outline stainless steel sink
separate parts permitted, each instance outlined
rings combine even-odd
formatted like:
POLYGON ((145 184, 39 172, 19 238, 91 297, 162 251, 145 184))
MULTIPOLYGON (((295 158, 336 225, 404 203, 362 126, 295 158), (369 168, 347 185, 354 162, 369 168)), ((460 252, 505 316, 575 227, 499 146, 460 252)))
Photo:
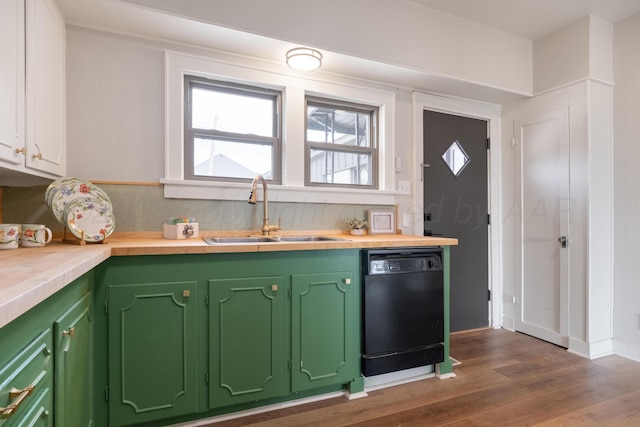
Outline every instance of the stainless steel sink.
POLYGON ((321 236, 313 235, 309 236, 305 235, 306 236, 256 236, 234 237, 203 237, 203 239, 208 245, 225 244, 241 244, 260 243, 293 242, 310 242, 333 241, 345 241, 349 240, 330 236, 321 236))
POLYGON ((248 236, 246 237, 203 237, 203 239, 206 243, 211 245, 218 244, 231 244, 238 243, 242 244, 253 243, 260 243, 273 242, 277 241, 269 237, 255 236, 248 236))
POLYGON ((348 239, 339 238, 335 237, 327 236, 281 236, 279 237, 275 237, 276 240, 282 242, 310 242, 331 241, 347 241, 348 239))

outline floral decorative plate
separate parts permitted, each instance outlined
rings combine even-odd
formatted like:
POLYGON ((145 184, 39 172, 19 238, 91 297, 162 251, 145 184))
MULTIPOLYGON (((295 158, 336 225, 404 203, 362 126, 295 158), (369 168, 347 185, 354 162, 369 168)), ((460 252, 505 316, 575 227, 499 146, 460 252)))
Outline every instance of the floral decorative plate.
POLYGON ((115 219, 110 207, 106 201, 91 197, 84 197, 67 202, 62 217, 67 227, 76 238, 83 239, 88 242, 98 242, 106 239, 114 231, 115 225, 115 219))
POLYGON ((45 199, 54 215, 61 223, 65 224, 65 220, 64 211, 67 204, 76 199, 86 197, 92 197, 98 201, 103 202, 110 211, 112 210, 112 205, 108 196, 103 190, 87 181, 79 178, 62 178, 51 184, 45 193, 45 199))
POLYGON ((47 206, 51 207, 51 203, 53 198, 61 186, 72 181, 78 178, 67 177, 63 177, 56 180, 51 183, 47 188, 45 192, 45 201, 47 206))

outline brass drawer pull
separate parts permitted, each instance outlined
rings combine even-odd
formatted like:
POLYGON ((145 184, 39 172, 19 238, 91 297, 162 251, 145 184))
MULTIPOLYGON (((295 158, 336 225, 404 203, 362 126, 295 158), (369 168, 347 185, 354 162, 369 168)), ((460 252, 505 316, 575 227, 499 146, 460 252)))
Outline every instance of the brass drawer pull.
POLYGON ((35 385, 30 385, 21 390, 13 388, 9 391, 9 397, 13 402, 5 408, 0 408, 1 414, 1 418, 5 419, 11 416, 16 412, 18 408, 24 401, 33 391, 35 385))
POLYGON ((62 333, 63 335, 67 335, 71 338, 73 338, 75 335, 75 329, 76 328, 72 327, 68 329, 70 330, 63 330, 62 333))

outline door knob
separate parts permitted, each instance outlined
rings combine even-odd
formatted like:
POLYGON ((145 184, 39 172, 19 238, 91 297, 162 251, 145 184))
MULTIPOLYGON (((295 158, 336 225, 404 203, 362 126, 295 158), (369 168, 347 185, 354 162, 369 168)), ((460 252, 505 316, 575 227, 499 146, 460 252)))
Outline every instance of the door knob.
POLYGON ((567 247, 567 237, 565 236, 561 236, 558 240, 561 244, 562 249, 567 247))

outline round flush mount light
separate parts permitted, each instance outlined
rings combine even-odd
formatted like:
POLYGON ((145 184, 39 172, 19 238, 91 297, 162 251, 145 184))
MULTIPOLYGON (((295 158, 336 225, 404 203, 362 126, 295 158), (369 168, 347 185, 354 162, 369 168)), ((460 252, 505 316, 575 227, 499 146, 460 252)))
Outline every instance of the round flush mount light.
POLYGON ((322 54, 318 51, 314 49, 300 47, 289 50, 286 55, 286 61, 288 66, 294 69, 302 71, 311 71, 320 67, 322 63, 322 54))

